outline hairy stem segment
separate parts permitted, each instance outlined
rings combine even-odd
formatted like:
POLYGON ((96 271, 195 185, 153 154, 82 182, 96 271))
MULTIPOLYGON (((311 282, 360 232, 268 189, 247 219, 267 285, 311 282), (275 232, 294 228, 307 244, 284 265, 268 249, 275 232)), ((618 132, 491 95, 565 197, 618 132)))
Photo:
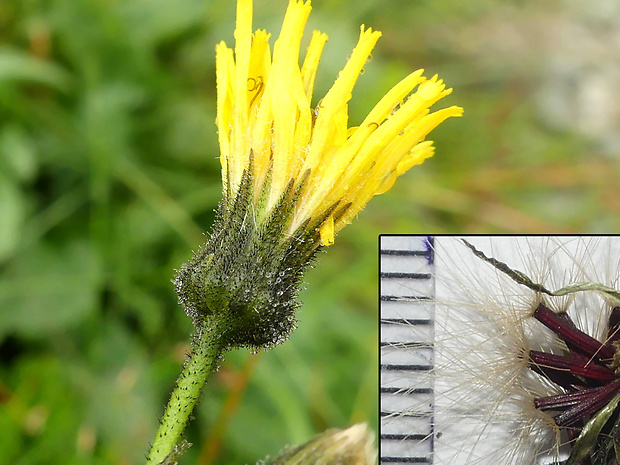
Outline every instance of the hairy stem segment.
POLYGON ((210 328, 206 322, 204 326, 198 330, 193 339, 193 348, 187 359, 170 397, 148 456, 147 465, 158 465, 162 463, 175 463, 174 457, 183 452, 184 448, 179 442, 191 414, 209 374, 216 370, 218 361, 225 347, 221 335, 214 323, 210 328))

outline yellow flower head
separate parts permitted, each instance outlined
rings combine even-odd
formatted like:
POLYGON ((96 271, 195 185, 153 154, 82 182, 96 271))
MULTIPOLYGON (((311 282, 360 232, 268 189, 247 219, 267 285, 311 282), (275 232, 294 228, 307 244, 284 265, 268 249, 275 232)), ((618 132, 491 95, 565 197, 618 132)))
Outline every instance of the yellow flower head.
POLYGON ((221 42, 217 47, 217 122, 221 151, 223 197, 210 238, 178 272, 175 282, 179 300, 198 328, 218 328, 226 347, 268 347, 286 339, 295 325, 295 311, 299 306, 297 295, 303 274, 321 245, 332 244, 336 233, 354 217, 374 195, 387 191, 398 176, 433 154, 431 142, 424 142, 425 136, 445 118, 462 115, 462 108, 452 107, 429 114, 428 107, 450 92, 437 77, 427 80, 418 70, 395 86, 374 108, 359 127, 348 128, 347 105, 354 85, 381 33, 362 28, 360 40, 332 88, 314 109, 311 105, 314 81, 322 49, 327 39, 325 34, 314 32, 301 67, 298 59, 304 26, 310 12, 310 2, 291 0, 272 57, 266 31, 252 32, 252 0, 238 0, 234 51, 221 42))
POLYGON ((451 92, 436 76, 427 80, 419 70, 409 75, 386 94, 358 127, 348 127, 348 103, 353 88, 381 33, 362 26, 359 41, 330 91, 313 108, 312 95, 317 68, 327 35, 314 31, 301 68, 298 62, 304 27, 311 10, 310 2, 291 0, 272 57, 268 40, 271 35, 261 29, 252 34, 252 0, 238 0, 234 52, 222 42, 216 48, 217 86, 217 118, 225 199, 235 199, 245 173, 251 165, 253 173, 253 197, 259 218, 267 216, 289 190, 295 193, 295 205, 286 233, 292 236, 302 225, 319 227, 322 246, 332 244, 336 233, 352 220, 371 198, 390 189, 399 175, 433 155, 432 141, 424 141, 427 134, 447 117, 462 115, 462 108, 454 106, 431 113, 428 107, 451 92))

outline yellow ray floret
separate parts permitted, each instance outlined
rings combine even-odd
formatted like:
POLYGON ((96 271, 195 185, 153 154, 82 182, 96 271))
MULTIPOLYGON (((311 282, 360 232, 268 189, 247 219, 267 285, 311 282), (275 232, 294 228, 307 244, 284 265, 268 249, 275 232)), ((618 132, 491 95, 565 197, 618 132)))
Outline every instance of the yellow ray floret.
POLYGON ((353 88, 381 33, 362 26, 359 41, 333 86, 316 106, 312 106, 313 87, 319 62, 327 35, 314 31, 301 68, 299 62, 302 35, 311 9, 310 2, 291 0, 271 58, 267 32, 259 30, 252 34, 252 0, 238 0, 234 52, 222 42, 216 47, 217 89, 217 119, 225 196, 234 196, 251 158, 253 162, 256 202, 260 196, 265 215, 275 206, 292 180, 300 190, 288 233, 292 234, 300 227, 331 212, 320 226, 321 243, 327 245, 333 243, 334 235, 354 218, 373 196, 389 190, 399 175, 433 155, 432 142, 424 140, 428 133, 448 117, 462 116, 462 108, 454 106, 431 113, 429 107, 452 91, 436 76, 427 80, 419 70, 406 77, 384 96, 358 128, 348 128, 348 104, 353 88))

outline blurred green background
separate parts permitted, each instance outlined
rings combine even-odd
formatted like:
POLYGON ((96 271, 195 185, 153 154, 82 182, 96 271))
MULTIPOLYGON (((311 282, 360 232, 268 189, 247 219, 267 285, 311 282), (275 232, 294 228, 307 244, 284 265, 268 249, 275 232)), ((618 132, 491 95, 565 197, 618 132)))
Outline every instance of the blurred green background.
MULTIPOLYGON (((0 439, 0 464, 141 464, 187 350, 191 324, 177 304, 170 280, 179 266, 204 239, 221 193, 215 119, 214 45, 221 40, 233 44, 234 2, 201 0, 0 0, 0 439)), ((299 328, 288 343, 254 357, 245 351, 232 352, 208 384, 186 436, 195 445, 182 457, 181 464, 249 463, 329 427, 344 427, 363 420, 377 426, 377 235, 383 233, 617 232, 620 208, 617 157, 617 97, 615 79, 592 81, 592 74, 614 76, 615 68, 600 68, 614 48, 606 45, 606 17, 570 1, 442 0, 316 0, 308 29, 320 29, 330 36, 319 71, 316 100, 328 89, 355 43, 362 22, 384 33, 351 101, 351 126, 360 122, 376 101, 400 79, 417 67, 440 75, 455 91, 438 106, 457 104, 465 107, 465 118, 449 120, 433 133, 438 155, 402 178, 390 192, 378 197, 337 239, 308 274, 299 328), (585 43, 599 54, 574 50, 585 43), (594 30, 591 40, 579 40, 594 30), (593 71, 588 56, 599 65, 593 71)), ((287 1, 255 0, 255 25, 278 34, 287 1)))

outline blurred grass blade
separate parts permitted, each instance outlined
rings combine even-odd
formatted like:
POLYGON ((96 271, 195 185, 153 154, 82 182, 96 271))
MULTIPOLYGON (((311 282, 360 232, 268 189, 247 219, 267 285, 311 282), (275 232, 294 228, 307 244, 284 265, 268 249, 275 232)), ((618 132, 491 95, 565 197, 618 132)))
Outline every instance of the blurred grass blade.
POLYGON ((69 73, 53 63, 34 57, 24 52, 4 46, 6 47, 0 47, 0 82, 5 81, 30 81, 56 88, 63 91, 69 88, 71 80, 69 73))

